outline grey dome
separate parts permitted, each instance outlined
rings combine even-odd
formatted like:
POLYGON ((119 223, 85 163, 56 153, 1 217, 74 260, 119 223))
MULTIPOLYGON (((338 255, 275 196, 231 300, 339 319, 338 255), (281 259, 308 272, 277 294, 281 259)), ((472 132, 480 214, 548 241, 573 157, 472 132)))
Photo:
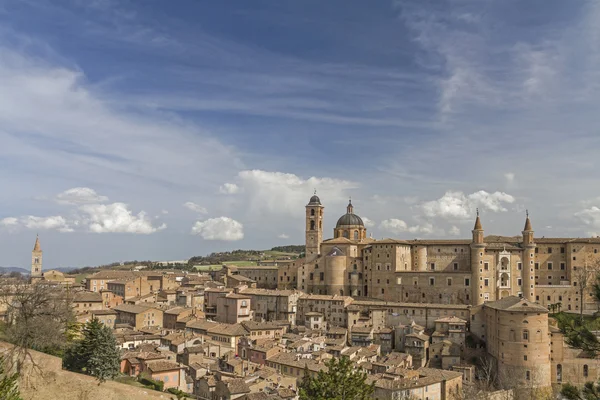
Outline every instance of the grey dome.
POLYGON ((310 198, 309 205, 321 205, 320 198, 315 194, 310 198))
POLYGON ((345 254, 337 247, 333 247, 332 250, 326 255, 331 257, 334 256, 344 256, 345 254))
POLYGON ((336 225, 336 228, 339 228, 343 226, 354 225, 364 226, 364 224, 362 220, 358 215, 351 213, 347 213, 339 218, 336 225))

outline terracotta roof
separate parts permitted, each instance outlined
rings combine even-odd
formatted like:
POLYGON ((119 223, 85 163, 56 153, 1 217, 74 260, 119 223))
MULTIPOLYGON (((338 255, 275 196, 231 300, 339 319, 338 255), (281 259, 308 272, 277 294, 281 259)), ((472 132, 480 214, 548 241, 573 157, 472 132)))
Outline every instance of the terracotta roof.
POLYGON ((455 316, 449 316, 451 317, 446 317, 435 320, 435 322, 448 323, 466 324, 468 322, 455 316))
POLYGON ((250 389, 248 385, 245 381, 244 379, 233 379, 226 382, 223 382, 227 387, 230 393, 230 394, 234 394, 249 393, 250 389))
POLYGON ((250 331, 255 330, 278 330, 282 329, 282 327, 271 322, 265 322, 247 321, 243 321, 245 322, 241 322, 241 323, 244 327, 245 328, 250 331))
POLYGON ((248 295, 232 293, 230 293, 225 296, 226 298, 239 299, 251 299, 248 295))
POLYGON ((169 361, 154 361, 152 362, 148 362, 147 365, 148 369, 153 372, 161 372, 184 368, 177 363, 169 361))
POLYGON ((487 307, 493 309, 506 311, 535 312, 540 312, 547 313, 550 311, 542 306, 536 303, 530 301, 526 299, 513 296, 509 296, 497 301, 489 302, 483 304, 483 307, 487 307))
POLYGON ((185 307, 176 307, 174 308, 169 309, 163 312, 166 314, 173 315, 178 315, 186 311, 191 310, 191 308, 185 307))
POLYGON ((254 288, 248 288, 241 291, 240 294, 251 295, 274 296, 287 296, 295 294, 301 294, 301 292, 293 290, 274 290, 254 288))
POLYGON ((208 334, 216 334, 226 336, 243 336, 248 334, 248 330, 247 330, 240 324, 218 324, 218 325, 208 329, 208 334))
POLYGON ((82 291, 74 294, 73 301, 76 302, 102 302, 102 296, 101 294, 97 292, 92 292, 82 291))
POLYGON ((115 315, 118 313, 114 310, 110 309, 108 310, 96 310, 89 312, 93 315, 115 315))
POLYGON ((137 314, 148 311, 149 310, 154 309, 157 311, 161 311, 153 307, 138 305, 124 304, 120 304, 122 305, 115 306, 113 309, 119 312, 123 312, 137 314))

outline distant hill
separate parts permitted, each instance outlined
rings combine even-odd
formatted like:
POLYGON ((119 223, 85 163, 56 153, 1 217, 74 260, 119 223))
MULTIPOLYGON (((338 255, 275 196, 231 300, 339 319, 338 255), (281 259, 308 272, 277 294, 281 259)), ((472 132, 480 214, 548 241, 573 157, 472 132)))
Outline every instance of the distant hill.
POLYGON ((196 256, 191 258, 188 262, 188 266, 197 265, 215 265, 229 262, 244 261, 255 261, 259 262, 263 260, 290 259, 297 258, 305 249, 305 245, 289 245, 287 246, 280 246, 274 247, 270 250, 237 250, 225 252, 212 253, 206 256, 196 256))
POLYGON ((0 274, 8 274, 12 272, 17 272, 23 274, 29 274, 29 271, 25 269, 17 267, 4 267, 0 266, 0 274))

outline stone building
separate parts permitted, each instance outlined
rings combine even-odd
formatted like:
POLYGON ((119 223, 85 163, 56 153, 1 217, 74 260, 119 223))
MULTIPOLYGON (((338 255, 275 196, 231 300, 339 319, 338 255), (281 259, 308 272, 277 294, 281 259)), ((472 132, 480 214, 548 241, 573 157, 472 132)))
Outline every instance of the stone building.
MULTIPOLYGON (((564 310, 578 311, 582 301, 577 282, 578 268, 595 267, 600 263, 600 238, 535 238, 530 218, 527 216, 521 237, 485 236, 482 221, 477 214, 471 240, 399 240, 395 239, 373 240, 367 236, 367 230, 361 218, 355 213, 353 203, 349 203, 346 212, 337 220, 332 239, 323 239, 323 219, 324 207, 319 197, 314 194, 305 208, 306 222, 306 258, 298 262, 297 288, 305 292, 316 294, 375 298, 392 302, 477 305, 511 296, 522 297, 546 307, 560 302, 564 310)), ((583 296, 584 311, 590 312, 598 310, 598 305, 587 291, 583 296)))

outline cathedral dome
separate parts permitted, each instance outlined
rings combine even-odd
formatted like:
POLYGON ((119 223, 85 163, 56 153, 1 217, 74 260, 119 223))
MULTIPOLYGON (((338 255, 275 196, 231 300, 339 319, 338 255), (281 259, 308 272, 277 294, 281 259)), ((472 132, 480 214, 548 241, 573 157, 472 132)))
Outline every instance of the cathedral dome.
POLYGON ((339 218, 336 224, 336 229, 344 226, 360 226, 364 227, 364 224, 361 218, 353 212, 353 207, 351 201, 350 201, 347 207, 347 213, 339 218))
POLYGON ((343 226, 354 225, 364 226, 364 224, 362 220, 359 216, 355 214, 347 213, 339 218, 336 225, 336 229, 343 226))

